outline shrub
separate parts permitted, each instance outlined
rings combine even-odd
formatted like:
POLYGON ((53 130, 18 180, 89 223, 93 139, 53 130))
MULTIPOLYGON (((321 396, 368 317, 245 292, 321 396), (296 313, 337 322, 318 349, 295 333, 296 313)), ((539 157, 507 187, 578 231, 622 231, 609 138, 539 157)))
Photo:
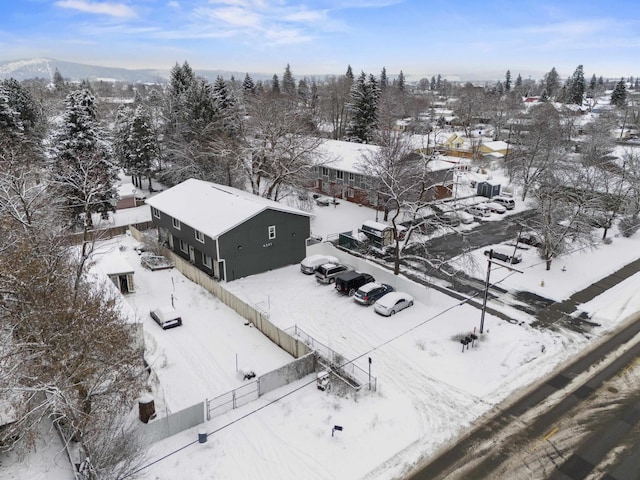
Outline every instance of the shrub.
POLYGON ((631 216, 623 217, 619 223, 619 228, 620 232, 623 236, 627 238, 632 236, 640 227, 640 220, 636 214, 631 216))

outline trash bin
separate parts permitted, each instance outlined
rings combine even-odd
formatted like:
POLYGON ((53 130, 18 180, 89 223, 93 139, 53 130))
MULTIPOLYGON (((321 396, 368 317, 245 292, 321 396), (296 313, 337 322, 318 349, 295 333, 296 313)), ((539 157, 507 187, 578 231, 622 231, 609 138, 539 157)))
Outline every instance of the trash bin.
POLYGON ((199 429, 198 432, 198 439, 199 443, 206 443, 207 441, 207 433, 205 429, 199 429))

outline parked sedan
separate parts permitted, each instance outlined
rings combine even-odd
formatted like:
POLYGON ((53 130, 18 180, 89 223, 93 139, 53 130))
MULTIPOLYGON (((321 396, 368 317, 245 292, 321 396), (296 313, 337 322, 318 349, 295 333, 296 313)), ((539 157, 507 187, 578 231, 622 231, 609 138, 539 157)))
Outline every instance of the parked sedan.
POLYGON ((354 296, 354 300, 359 303, 366 305, 371 305, 383 296, 394 290, 390 285, 376 282, 371 282, 364 285, 357 290, 354 296))
POLYGON ((490 211, 494 213, 503 214, 506 212, 507 208, 503 205, 499 203, 495 202, 488 202, 484 204, 489 208, 490 211))
POLYGON ((413 297, 403 292, 389 292, 374 303, 374 310, 378 313, 384 316, 390 316, 404 309, 413 305, 413 297))
POLYGON ((467 207, 466 212, 470 214, 474 217, 479 218, 487 217, 491 216, 491 210, 484 204, 477 204, 479 205, 474 205, 467 207))

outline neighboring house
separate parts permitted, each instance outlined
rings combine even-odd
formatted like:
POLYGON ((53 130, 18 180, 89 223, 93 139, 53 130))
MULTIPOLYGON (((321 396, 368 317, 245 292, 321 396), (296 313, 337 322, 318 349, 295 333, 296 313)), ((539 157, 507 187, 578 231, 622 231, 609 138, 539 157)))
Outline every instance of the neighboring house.
POLYGON ((501 141, 487 141, 480 144, 478 148, 480 154, 485 158, 498 158, 496 159, 504 158, 507 153, 508 153, 509 145, 507 142, 501 141))
POLYGON ((210 275, 220 280, 229 281, 299 262, 306 256, 306 242, 310 235, 310 213, 230 187, 194 179, 190 179, 146 200, 151 207, 153 223, 157 226, 160 240, 166 240, 170 249, 210 275))
POLYGON ((377 183, 372 177, 362 172, 358 167, 363 157, 376 155, 380 150, 379 146, 334 140, 326 140, 319 146, 317 152, 319 164, 314 170, 314 175, 312 188, 319 193, 349 201, 355 203, 370 206, 376 206, 379 199, 376 189, 377 183))
MULTIPOLYGON (((367 206, 375 207, 386 202, 384 192, 378 191, 379 183, 375 177, 364 172, 359 165, 364 156, 372 156, 379 152, 381 147, 372 145, 333 140, 327 140, 318 149, 320 165, 314 169, 313 189, 322 194, 367 206)), ((437 156, 429 159, 429 166, 431 170, 431 197, 435 199, 445 198, 451 196, 453 181, 453 171, 458 164, 457 159, 450 157, 437 156)), ((416 155, 429 150, 432 143, 424 139, 428 136, 413 135, 411 139, 416 155)))

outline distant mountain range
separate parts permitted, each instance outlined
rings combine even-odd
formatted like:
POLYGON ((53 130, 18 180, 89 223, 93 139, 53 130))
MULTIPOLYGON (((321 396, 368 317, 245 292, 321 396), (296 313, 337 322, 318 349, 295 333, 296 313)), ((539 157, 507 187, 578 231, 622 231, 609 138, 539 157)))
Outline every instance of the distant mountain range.
MULTIPOLYGON (((44 58, 10 61, 0 61, 0 79, 13 78, 20 81, 25 79, 40 78, 52 80, 56 68, 64 78, 71 81, 79 81, 83 79, 93 80, 118 81, 129 83, 164 83, 168 81, 172 65, 165 69, 129 69, 113 67, 104 67, 44 58)), ((496 72, 458 73, 442 73, 442 77, 452 81, 494 82, 498 80, 504 80, 504 73, 496 72)), ((212 82, 219 76, 229 80, 232 76, 241 81, 245 78, 245 72, 239 72, 220 70, 202 70, 194 69, 196 74, 212 82)), ((527 72, 512 72, 512 82, 520 73, 523 79, 529 78, 538 79, 544 75, 540 72, 527 71, 527 72)), ((273 73, 262 73, 248 72, 254 81, 263 80, 269 80, 273 77, 273 73)), ((433 75, 404 74, 407 82, 416 82, 424 77, 429 78, 433 75)), ((309 77, 323 78, 327 75, 311 75, 309 77)), ((275 72, 281 77, 283 72, 275 72)), ((295 75, 300 78, 306 75, 295 75)))
MULTIPOLYGON (((168 81, 172 65, 166 69, 131 69, 90 65, 44 58, 10 61, 0 61, 0 79, 13 78, 20 81, 25 79, 42 78, 52 81, 56 68, 64 78, 71 81, 79 81, 83 79, 93 80, 118 81, 129 83, 163 83, 168 81)), ((245 72, 235 72, 220 70, 202 70, 194 69, 196 74, 212 82, 219 76, 229 80, 233 76, 240 81, 244 80, 245 72)), ((253 81, 271 79, 273 74, 250 73, 253 81)))

